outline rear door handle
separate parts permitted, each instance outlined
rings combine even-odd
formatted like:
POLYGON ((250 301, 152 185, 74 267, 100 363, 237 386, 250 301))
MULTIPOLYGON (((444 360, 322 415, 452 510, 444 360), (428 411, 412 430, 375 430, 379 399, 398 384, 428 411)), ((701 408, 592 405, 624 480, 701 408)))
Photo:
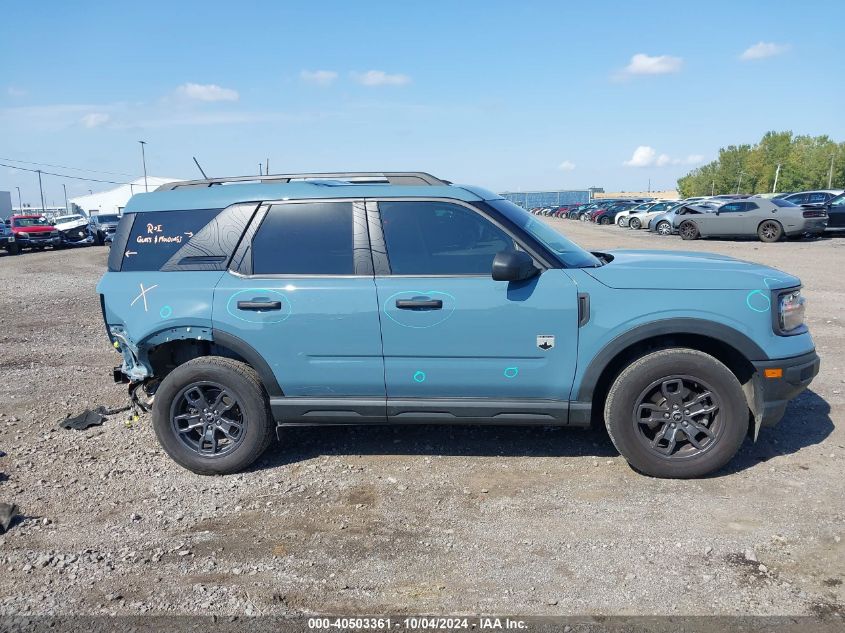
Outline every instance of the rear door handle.
POLYGON ((442 309, 443 305, 442 300, 424 298, 426 299, 396 300, 396 307, 400 309, 442 309))
POLYGON ((237 301, 237 308, 241 310, 263 311, 264 310, 281 310, 281 301, 264 301, 255 299, 250 301, 237 301))

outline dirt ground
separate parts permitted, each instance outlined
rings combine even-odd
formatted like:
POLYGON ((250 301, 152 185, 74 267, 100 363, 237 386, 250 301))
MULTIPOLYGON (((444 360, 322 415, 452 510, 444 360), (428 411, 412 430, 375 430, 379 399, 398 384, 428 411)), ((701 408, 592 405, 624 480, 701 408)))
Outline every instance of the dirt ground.
POLYGON ((845 568, 845 349, 843 331, 845 237, 774 244, 720 241, 688 243, 624 229, 551 220, 579 243, 594 250, 621 247, 715 251, 777 267, 802 277, 809 301, 808 318, 822 361, 822 372, 808 391, 792 403, 781 425, 764 431, 756 444, 747 441, 731 465, 711 478, 691 481, 657 480, 636 474, 616 452, 604 432, 537 428, 430 427, 304 428, 289 430, 247 474, 202 478, 180 468, 159 449, 146 416, 128 426, 122 413, 84 432, 58 429, 58 421, 96 405, 117 406, 126 402, 124 388, 112 383, 110 370, 119 360, 105 338, 95 286, 108 256, 104 248, 0 256, 0 425, 0 501, 17 503, 23 516, 0 540, 0 614, 289 613, 738 614, 843 615, 845 568))

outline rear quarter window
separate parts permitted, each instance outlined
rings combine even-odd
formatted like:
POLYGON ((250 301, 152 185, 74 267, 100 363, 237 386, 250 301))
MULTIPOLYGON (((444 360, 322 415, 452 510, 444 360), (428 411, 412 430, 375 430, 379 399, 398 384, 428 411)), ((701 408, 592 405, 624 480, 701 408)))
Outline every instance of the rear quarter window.
POLYGON ((121 256, 122 264, 120 268, 123 271, 142 271, 159 270, 194 234, 198 232, 220 213, 221 209, 202 209, 198 210, 168 211, 137 213, 121 256))

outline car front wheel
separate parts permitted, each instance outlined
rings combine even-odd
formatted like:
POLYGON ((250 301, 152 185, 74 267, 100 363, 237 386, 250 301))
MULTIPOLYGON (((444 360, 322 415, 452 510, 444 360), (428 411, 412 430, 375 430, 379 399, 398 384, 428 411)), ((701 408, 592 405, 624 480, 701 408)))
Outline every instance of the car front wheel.
POLYGON ((631 229, 639 230, 641 227, 641 222, 639 218, 633 217, 631 219, 630 217, 628 224, 631 229))
POLYGON ((693 240, 697 239, 700 235, 699 231, 697 227, 694 222, 690 221, 686 221, 681 224, 679 228, 679 232, 683 240, 693 240))
POLYGON ((647 475, 670 478, 687 478, 703 476, 720 468, 729 462, 739 449, 748 431, 749 413, 741 385, 734 374, 720 361, 706 353, 686 348, 670 348, 645 355, 623 370, 611 386, 605 405, 604 417, 611 440, 633 468, 647 475))
POLYGON ((664 220, 657 224, 656 228, 656 232, 660 235, 666 236, 667 235, 671 235, 672 231, 670 223, 664 220))
POLYGON ((152 421, 157 438, 167 454, 183 467, 202 475, 228 474, 243 470, 260 457, 270 443, 274 426, 268 399, 261 382, 254 370, 246 364, 228 358, 212 356, 193 359, 179 366, 164 378, 155 394, 152 421))

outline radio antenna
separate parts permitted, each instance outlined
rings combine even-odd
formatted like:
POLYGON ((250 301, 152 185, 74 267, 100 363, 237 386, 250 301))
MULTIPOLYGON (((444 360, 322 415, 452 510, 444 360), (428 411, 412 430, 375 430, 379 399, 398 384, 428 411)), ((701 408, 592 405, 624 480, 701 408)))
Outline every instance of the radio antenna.
POLYGON ((197 157, 192 157, 194 162, 201 173, 204 179, 208 180, 208 177, 204 171, 196 158, 197 157))

